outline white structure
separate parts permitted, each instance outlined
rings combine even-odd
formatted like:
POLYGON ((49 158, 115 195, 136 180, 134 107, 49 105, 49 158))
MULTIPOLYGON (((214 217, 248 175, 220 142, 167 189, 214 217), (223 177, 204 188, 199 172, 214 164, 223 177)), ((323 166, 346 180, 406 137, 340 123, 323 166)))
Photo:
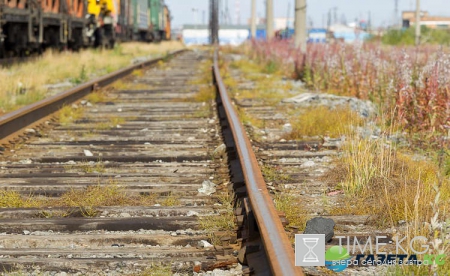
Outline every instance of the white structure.
MULTIPOLYGON (((247 26, 238 26, 230 25, 228 26, 220 26, 219 33, 219 43, 222 45, 232 45, 236 46, 241 44, 248 39, 250 35, 250 31, 247 26)), ((182 33, 182 37, 184 42, 186 46, 195 45, 204 45, 210 43, 209 35, 209 30, 208 26, 204 25, 184 25, 182 33)))
POLYGON ((210 43, 209 34, 209 30, 206 26, 196 25, 192 25, 188 26, 184 26, 182 32, 182 37, 183 41, 187 46, 194 45, 203 45, 208 44, 210 43))
POLYGON ((274 19, 275 26, 275 30, 279 30, 286 29, 286 27, 293 28, 294 26, 294 18, 279 17, 274 19))
POLYGON ((348 43, 351 43, 357 41, 362 41, 370 36, 369 35, 369 34, 360 29, 340 24, 331 25, 329 30, 333 33, 335 39, 341 39, 348 43))

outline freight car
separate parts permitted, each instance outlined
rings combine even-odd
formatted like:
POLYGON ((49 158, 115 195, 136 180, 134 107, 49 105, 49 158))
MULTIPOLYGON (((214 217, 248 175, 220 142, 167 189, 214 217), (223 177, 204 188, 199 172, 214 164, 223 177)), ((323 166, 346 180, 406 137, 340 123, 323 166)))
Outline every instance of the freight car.
POLYGON ((47 48, 63 49, 68 48, 74 50, 90 46, 111 48, 117 40, 123 41, 138 40, 151 42, 170 38, 170 13, 163 0, 0 0, 0 57, 11 56, 25 56, 34 52, 40 53, 47 48))
POLYGON ((133 28, 134 40, 147 41, 151 42, 156 41, 166 40, 170 39, 170 12, 164 2, 163 0, 132 0, 132 10, 128 17, 133 18, 133 28))
POLYGON ((60 48, 66 46, 76 49, 84 45, 85 41, 85 32, 84 34, 86 6, 84 0, 0 0, 0 54, 3 55, 7 52, 12 52, 21 55, 34 51, 41 51, 48 47, 53 47, 60 48))

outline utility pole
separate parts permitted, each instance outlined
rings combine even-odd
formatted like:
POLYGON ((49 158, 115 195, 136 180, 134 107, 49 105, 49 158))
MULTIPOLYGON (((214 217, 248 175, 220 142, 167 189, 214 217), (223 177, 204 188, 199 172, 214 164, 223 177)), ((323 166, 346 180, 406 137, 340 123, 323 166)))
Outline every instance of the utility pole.
POLYGON ((286 18, 285 36, 285 39, 288 39, 289 37, 289 19, 291 8, 290 1, 288 0, 288 6, 286 18))
POLYGON ((394 20, 393 25, 394 27, 398 26, 398 14, 399 16, 398 7, 398 0, 395 0, 394 18, 392 19, 394 20))
POLYGON ((334 10, 333 14, 334 20, 333 24, 336 24, 337 22, 337 13, 338 7, 333 7, 333 12, 334 10))
POLYGON ((274 24, 273 11, 273 0, 266 0, 266 34, 267 40, 271 40, 273 38, 274 34, 274 30, 273 26, 274 24))
POLYGON ((415 44, 417 47, 420 43, 421 30, 420 27, 420 0, 416 0, 416 11, 415 18, 416 16, 415 29, 415 44))
POLYGON ((251 37, 252 39, 256 39, 256 0, 252 0, 251 11, 251 37))
POLYGON ((294 44, 296 48, 300 48, 301 51, 306 52, 307 33, 306 28, 307 23, 306 12, 306 0, 295 0, 295 33, 294 44))
POLYGON ((210 41, 212 45, 218 44, 219 42, 218 36, 219 26, 219 0, 210 0, 210 41))

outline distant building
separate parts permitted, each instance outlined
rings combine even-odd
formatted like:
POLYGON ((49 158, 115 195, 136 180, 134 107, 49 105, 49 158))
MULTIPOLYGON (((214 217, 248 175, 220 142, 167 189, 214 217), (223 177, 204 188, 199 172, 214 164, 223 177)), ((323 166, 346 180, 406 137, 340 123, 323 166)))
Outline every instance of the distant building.
POLYGON ((362 41, 368 38, 370 35, 366 32, 359 28, 351 27, 346 25, 340 24, 335 24, 329 27, 329 29, 331 37, 337 40, 341 40, 348 43, 352 43, 356 41, 362 41))
MULTIPOLYGON (((424 11, 421 11, 420 18, 420 25, 422 26, 426 26, 432 29, 450 29, 450 17, 434 16, 430 16, 428 12, 424 11)), ((409 28, 410 26, 415 24, 415 11, 403 11, 402 14, 402 26, 405 28, 409 28)))
MULTIPOLYGON (((238 25, 228 25, 222 26, 221 24, 219 31, 219 43, 222 45, 239 45, 245 41, 249 36, 250 30, 249 32, 248 26, 238 25)), ((182 37, 183 41, 187 46, 194 45, 204 45, 210 43, 210 37, 209 39, 210 31, 208 25, 183 25, 182 37)))
POLYGON ((182 35, 182 39, 185 44, 185 45, 189 46, 194 45, 203 45, 208 44, 210 43, 209 32, 209 26, 207 25, 185 25, 183 26, 182 35))
POLYGON ((323 28, 314 28, 308 30, 308 43, 326 43, 327 41, 327 30, 323 28))
POLYGON ((294 18, 291 18, 281 17, 279 18, 274 18, 275 30, 277 30, 286 29, 287 27, 291 27, 290 28, 294 27, 294 18))
MULTIPOLYGON (((274 26, 273 26, 275 31, 279 30, 283 30, 287 28, 287 27, 292 28, 293 28, 294 24, 294 18, 280 17, 276 18, 274 18, 274 26)), ((257 25, 266 25, 266 19, 257 17, 255 20, 257 25)), ((250 17, 247 21, 249 27, 251 24, 251 19, 250 17)))

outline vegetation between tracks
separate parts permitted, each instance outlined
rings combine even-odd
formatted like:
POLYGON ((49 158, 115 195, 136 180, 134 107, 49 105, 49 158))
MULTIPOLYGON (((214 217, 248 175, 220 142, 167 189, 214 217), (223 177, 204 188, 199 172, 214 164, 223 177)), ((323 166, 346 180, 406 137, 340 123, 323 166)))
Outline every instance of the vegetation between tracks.
MULTIPOLYGON (((157 194, 138 195, 129 193, 126 189, 114 180, 110 179, 104 182, 88 186, 82 189, 71 189, 64 193, 59 198, 51 198, 31 194, 24 195, 14 191, 0 190, 0 208, 45 208, 54 207, 69 208, 65 211, 54 211, 44 210, 39 214, 44 217, 51 217, 55 216, 59 217, 76 216, 83 216, 90 217, 98 215, 98 207, 109 206, 151 206, 155 204, 159 204, 163 206, 173 206, 179 204, 179 196, 169 194, 162 197, 157 194)), ((86 165, 82 165, 81 169, 85 170, 86 165)))
POLYGON ((233 202, 234 200, 230 194, 226 193, 218 195, 218 201, 221 206, 220 213, 210 215, 201 217, 199 221, 200 228, 206 231, 210 242, 214 245, 222 245, 221 238, 225 236, 230 236, 235 234, 234 230, 236 226, 235 222, 234 207, 233 202))
POLYGON ((107 51, 97 50, 91 49, 78 52, 60 52, 49 51, 45 53, 35 61, 27 63, 14 65, 8 68, 0 68, 0 79, 2 79, 2 84, 0 88, 0 114, 10 111, 39 100, 49 95, 50 85, 55 84, 62 83, 65 88, 78 84, 114 71, 131 64, 131 62, 137 58, 149 58, 164 55, 171 51, 181 49, 185 46, 178 42, 163 42, 159 44, 135 43, 126 43, 118 45, 115 49, 107 51))

